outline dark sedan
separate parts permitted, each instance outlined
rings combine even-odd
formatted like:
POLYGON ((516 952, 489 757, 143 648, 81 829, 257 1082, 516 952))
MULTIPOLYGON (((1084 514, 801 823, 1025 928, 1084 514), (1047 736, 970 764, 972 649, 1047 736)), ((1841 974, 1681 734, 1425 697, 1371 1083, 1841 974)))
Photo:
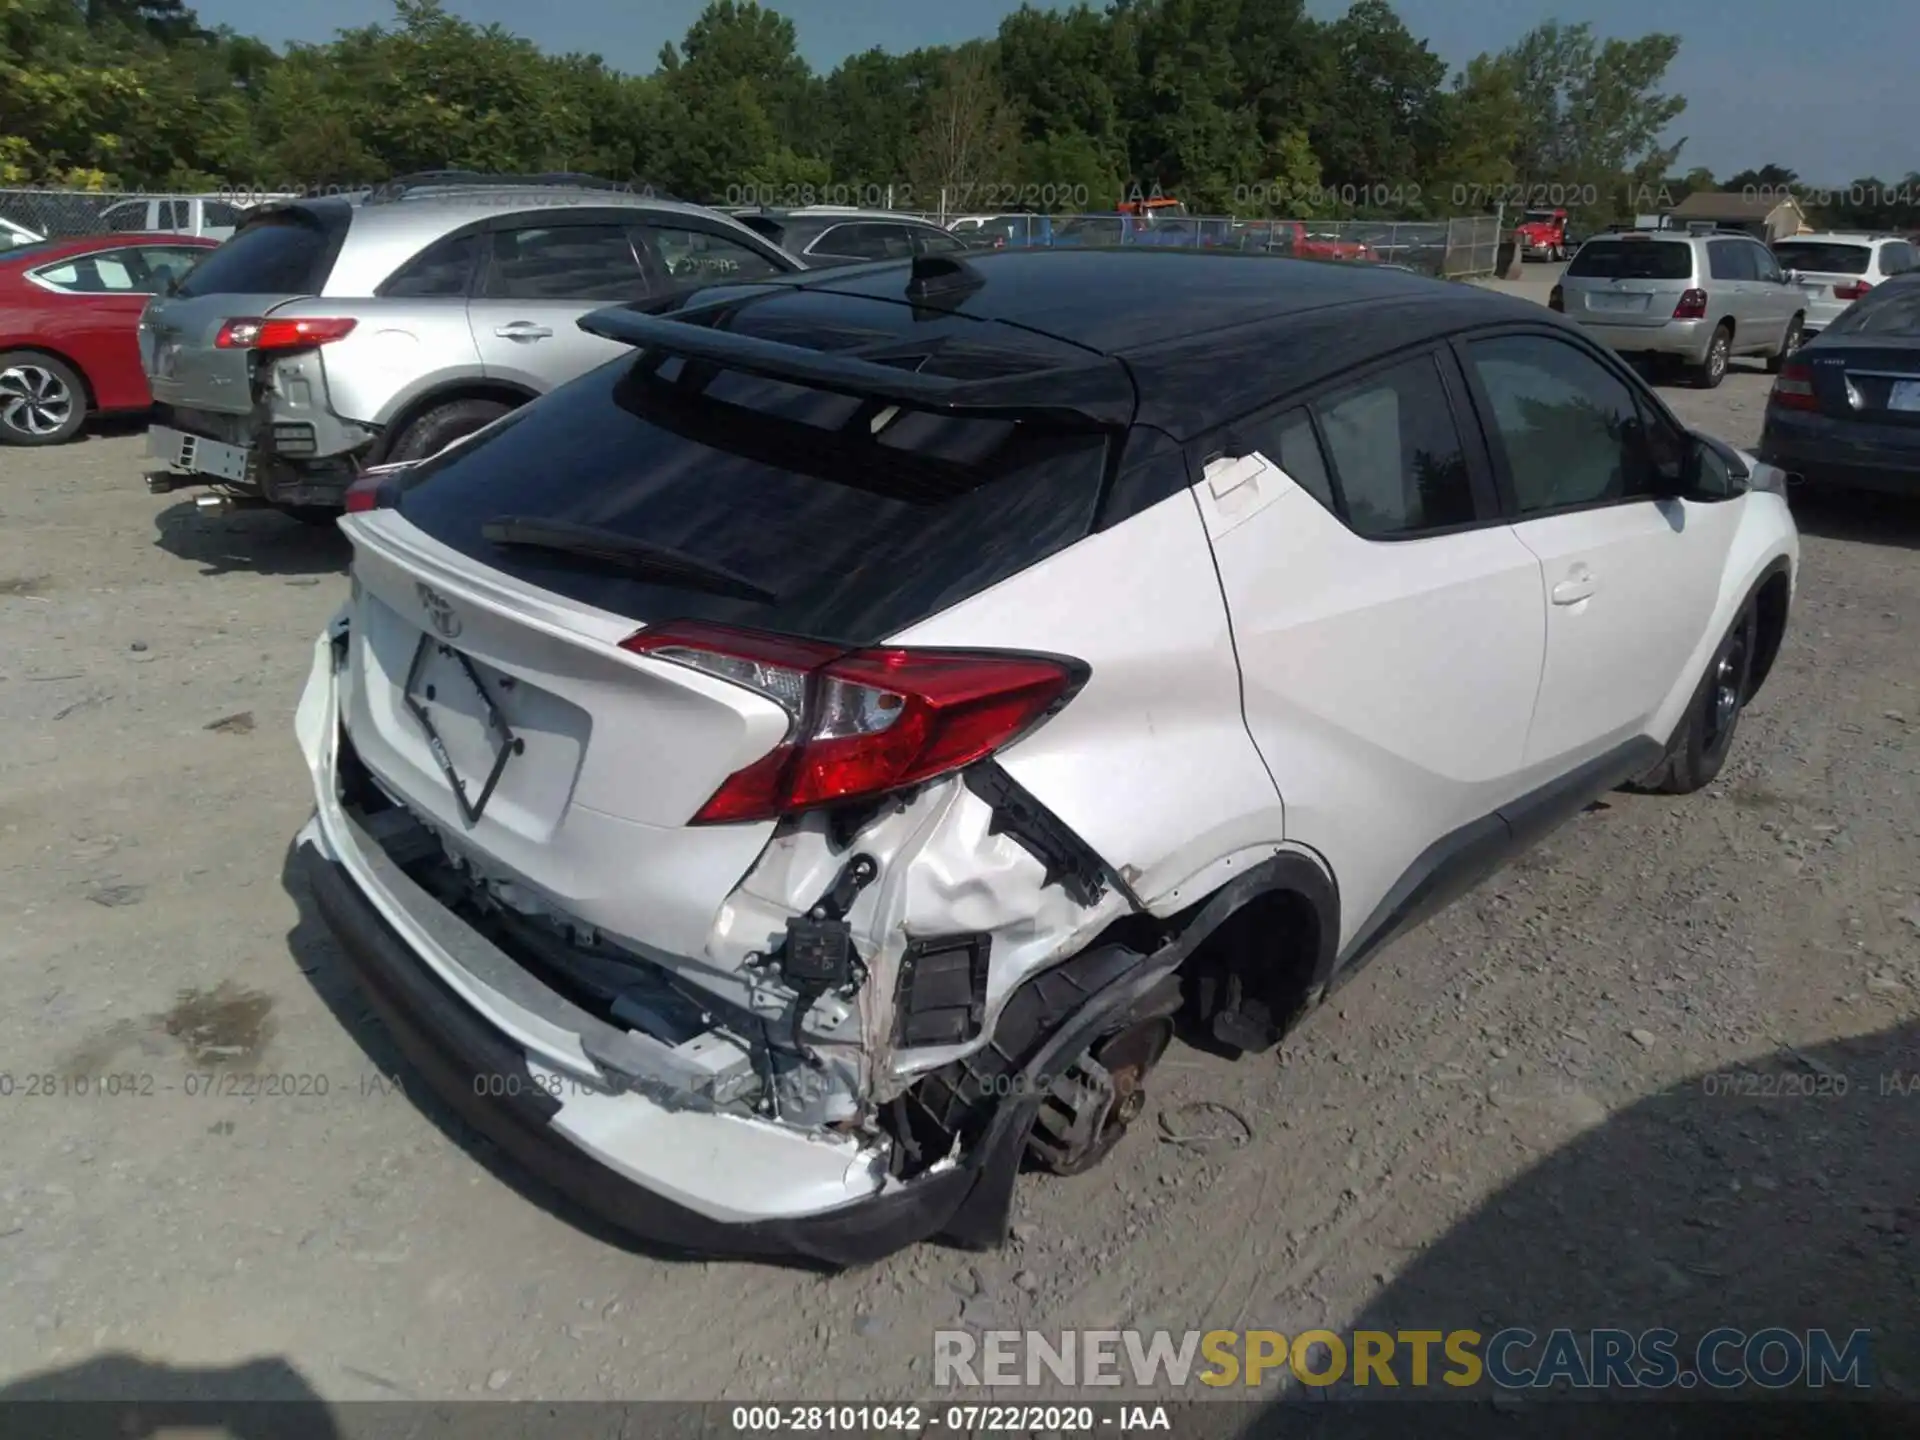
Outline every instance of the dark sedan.
POLYGON ((1768 399, 1759 458, 1807 482, 1847 488, 1920 494, 1920 275, 1919 271, 1886 282, 1855 303, 1784 365, 1768 399))

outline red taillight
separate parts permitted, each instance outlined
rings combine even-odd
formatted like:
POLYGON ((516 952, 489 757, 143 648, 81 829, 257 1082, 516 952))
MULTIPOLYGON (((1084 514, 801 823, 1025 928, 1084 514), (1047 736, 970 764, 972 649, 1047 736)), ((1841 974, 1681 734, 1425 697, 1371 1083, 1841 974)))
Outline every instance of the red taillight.
POLYGON ((1557 284, 1552 289, 1549 296, 1548 305, 1550 310, 1564 313, 1564 300, 1563 287, 1557 284))
POLYGON ((1789 362, 1781 370, 1769 395, 1769 404, 1777 408, 1815 411, 1820 407, 1813 388, 1811 368, 1805 363, 1789 362))
POLYGON ((225 321, 215 339, 215 348, 266 351, 303 349, 334 342, 345 337, 355 329, 357 321, 351 318, 288 319, 234 318, 225 321))
POLYGON ((848 652, 837 647, 692 622, 676 622, 641 632, 623 644, 632 652, 678 663, 753 689, 781 706, 790 716, 789 734, 771 752, 729 777, 694 817, 694 824, 764 820, 840 801, 873 797, 958 770, 1002 748, 1067 699, 1079 679, 1070 663, 1020 654, 881 648, 848 652))
POLYGON ((344 511, 349 514, 364 513, 378 508, 380 487, 385 477, 379 476, 364 476, 350 485, 344 494, 344 511))
POLYGON ((1849 301, 1857 300, 1865 296, 1873 288, 1869 282, 1857 281, 1833 285, 1833 290, 1836 298, 1849 301))
POLYGON ((1688 289, 1681 296, 1672 313, 1672 319, 1701 319, 1706 317, 1707 303, 1706 291, 1699 289, 1688 289))

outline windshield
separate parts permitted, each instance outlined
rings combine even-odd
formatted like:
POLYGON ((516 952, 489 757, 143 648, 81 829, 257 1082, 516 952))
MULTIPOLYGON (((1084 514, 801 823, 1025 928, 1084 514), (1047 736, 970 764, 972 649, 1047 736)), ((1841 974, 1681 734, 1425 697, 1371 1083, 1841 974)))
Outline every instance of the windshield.
POLYGON ((1106 441, 1097 435, 1063 433, 1023 421, 959 418, 906 409, 878 413, 859 399, 724 371, 692 391, 678 359, 649 374, 645 362, 620 359, 522 409, 470 442, 403 475, 398 511, 434 538, 517 578, 648 624, 680 617, 746 625, 855 644, 873 644, 1021 570, 1090 533, 1104 470, 1106 441), (484 526, 503 517, 582 528, 679 557, 686 566, 737 578, 733 589, 672 584, 642 567, 581 564, 540 545, 503 546, 488 538, 484 526))
POLYGON ((1693 274, 1692 248, 1687 242, 1634 239, 1595 239, 1582 246, 1565 273, 1570 277, 1684 280, 1693 274))
POLYGON ((1553 211, 1525 211, 1524 223, 1551 223, 1557 218, 1553 211))
POLYGON ((1771 247, 1782 268, 1808 272, 1857 275, 1867 273, 1873 254, 1869 246, 1828 242, 1780 242, 1771 247))

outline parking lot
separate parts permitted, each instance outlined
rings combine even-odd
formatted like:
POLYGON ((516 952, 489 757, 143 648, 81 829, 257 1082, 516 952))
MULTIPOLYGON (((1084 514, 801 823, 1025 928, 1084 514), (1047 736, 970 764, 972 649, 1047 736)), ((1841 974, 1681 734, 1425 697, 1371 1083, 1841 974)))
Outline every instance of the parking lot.
MULTIPOLYGON (((634 1252, 562 1209, 420 1093, 361 1009, 285 860, 311 799, 290 726, 313 635, 344 596, 345 543, 267 512, 208 517, 140 485, 140 436, 126 428, 53 451, 0 450, 0 707, 0 905, 13 920, 0 947, 0 1141, 0 1377, 25 1393, 107 1394, 196 1383, 212 1393, 378 1398, 925 1397, 934 1328, 1398 1325, 1871 1326, 1883 1383, 1920 1390, 1920 1083, 1920 927, 1920 503, 1796 496, 1806 544, 1802 591, 1782 657, 1718 784, 1687 801, 1620 793, 1383 956, 1279 1051, 1236 1064, 1176 1051, 1121 1153, 1088 1177, 1024 1181, 1014 1243, 986 1256, 925 1247, 836 1278, 760 1266, 676 1263, 634 1252)), ((1718 392, 1667 391, 1682 417, 1744 446, 1756 442, 1768 382, 1756 361, 1739 361, 1718 392)))

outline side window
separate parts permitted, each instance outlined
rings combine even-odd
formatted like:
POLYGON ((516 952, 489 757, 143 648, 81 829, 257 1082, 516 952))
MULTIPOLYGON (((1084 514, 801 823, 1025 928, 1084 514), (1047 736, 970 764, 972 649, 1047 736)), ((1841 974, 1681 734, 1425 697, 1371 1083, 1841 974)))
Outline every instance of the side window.
POLYGON ((1447 393, 1431 353, 1392 367, 1318 400, 1313 407, 1326 443, 1334 484, 1351 528, 1368 538, 1388 538, 1473 522, 1476 514, 1466 463, 1447 393))
POLYGON ((140 255, 146 270, 147 289, 156 293, 166 290, 171 283, 176 283, 187 274, 206 252, 202 248, 150 246, 141 248, 140 255))
POLYGON ((1257 425, 1243 428, 1243 433, 1250 444, 1315 498, 1326 510, 1338 514, 1331 479, 1308 413, 1305 408, 1294 408, 1257 425))
POLYGON ((146 265, 139 248, 96 252, 35 271, 35 277, 44 283, 73 294, 134 294, 151 292, 146 265))
POLYGON ((641 233, 652 246, 661 266, 675 285, 698 285, 720 280, 751 281, 786 272, 764 254, 735 239, 704 230, 650 222, 641 233))
POLYGON ((467 234, 438 242, 411 259, 378 287, 376 294, 381 297, 408 298, 455 298, 467 293, 480 246, 478 234, 467 234))
POLYGON ((1732 281, 1747 278, 1741 263, 1745 248, 1744 242, 1732 240, 1712 240, 1707 245, 1711 279, 1732 281))
POLYGON ((1763 281, 1778 283, 1782 278, 1782 272, 1773 255, 1763 246, 1756 243, 1745 246, 1747 258, 1752 268, 1753 278, 1763 281))
POLYGON ((952 235, 932 228, 924 229, 915 228, 909 232, 918 252, 930 254, 949 254, 965 252, 968 247, 952 235))
POLYGON ((1913 248, 1904 242, 1891 242, 1884 247, 1881 257, 1881 266, 1883 273, 1890 276, 1904 273, 1913 268, 1913 248))
POLYGON ((186 230, 192 228, 191 202, 174 200, 161 202, 157 205, 158 213, 158 223, 160 228, 168 230, 186 230))
POLYGON ((1504 456, 1519 512, 1524 516, 1564 508, 1635 498, 1650 493, 1639 443, 1639 410, 1630 387, 1595 360, 1565 342, 1539 336, 1507 336, 1468 343, 1469 362, 1491 405, 1495 446, 1504 456))
POLYGON ((208 200, 203 203, 204 223, 210 227, 236 227, 240 222, 240 212, 238 208, 226 202, 215 200, 208 200))
POLYGON ((878 259, 887 258, 885 227, 866 224, 844 224, 831 227, 821 235, 809 252, 837 258, 878 259))
POLYGON ((644 298, 646 287, 625 226, 585 224, 500 230, 493 235, 493 252, 485 292, 491 298, 561 301, 617 301, 644 298))
POLYGON ((148 228, 148 215, 149 203, 145 200, 131 200, 111 206, 101 213, 100 219, 105 229, 117 233, 128 233, 144 231, 148 228))

